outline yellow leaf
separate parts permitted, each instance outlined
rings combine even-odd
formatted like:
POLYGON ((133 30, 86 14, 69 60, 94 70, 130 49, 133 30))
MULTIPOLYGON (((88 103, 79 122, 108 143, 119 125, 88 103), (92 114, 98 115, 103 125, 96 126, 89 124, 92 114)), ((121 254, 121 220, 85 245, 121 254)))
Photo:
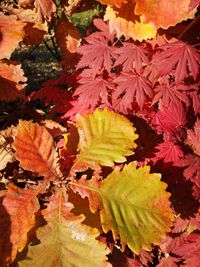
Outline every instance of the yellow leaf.
POLYGON ((104 16, 104 20, 109 20, 109 26, 111 33, 116 32, 118 38, 120 38, 123 34, 127 39, 131 38, 134 40, 138 40, 140 41, 149 39, 155 37, 157 32, 156 28, 154 27, 152 23, 144 23, 141 17, 135 15, 134 12, 135 5, 132 3, 128 3, 123 5, 120 9, 114 7, 108 6, 106 10, 106 12, 104 16))
POLYGON ((160 239, 166 235, 173 223, 174 218, 169 202, 170 193, 166 192, 167 185, 163 182, 160 181, 161 175, 157 173, 150 173, 150 166, 141 167, 137 169, 135 163, 131 163, 125 166, 121 173, 118 167, 102 181, 97 181, 95 177, 88 181, 84 175, 81 179, 71 181, 70 185, 72 189, 80 194, 82 198, 88 197, 90 204, 90 208, 92 212, 100 211, 100 216, 103 230, 106 234, 111 229, 115 241, 119 236, 123 250, 127 244, 134 253, 139 254, 142 249, 151 250, 151 244, 159 245, 160 239))
POLYGON ((88 168, 99 169, 99 165, 106 166, 113 166, 114 162, 122 163, 126 161, 125 155, 126 157, 135 153, 131 150, 137 147, 135 141, 138 137, 138 135, 134 133, 136 129, 133 127, 131 122, 123 116, 113 112, 106 109, 102 111, 97 109, 93 114, 87 114, 84 116, 77 116, 77 126, 80 138, 78 148, 80 152, 77 156, 73 169, 78 170, 84 170, 88 168))

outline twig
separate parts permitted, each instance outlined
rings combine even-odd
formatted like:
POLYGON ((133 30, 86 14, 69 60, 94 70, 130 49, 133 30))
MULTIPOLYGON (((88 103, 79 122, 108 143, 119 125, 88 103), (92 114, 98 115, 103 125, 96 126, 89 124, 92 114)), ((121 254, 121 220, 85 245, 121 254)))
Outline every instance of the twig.
POLYGON ((59 60, 60 60, 60 56, 57 46, 55 42, 54 37, 51 36, 51 40, 56 54, 59 60))
POLYGON ((56 60, 59 61, 59 58, 57 56, 52 50, 49 46, 47 42, 44 40, 43 41, 43 42, 47 48, 56 60))

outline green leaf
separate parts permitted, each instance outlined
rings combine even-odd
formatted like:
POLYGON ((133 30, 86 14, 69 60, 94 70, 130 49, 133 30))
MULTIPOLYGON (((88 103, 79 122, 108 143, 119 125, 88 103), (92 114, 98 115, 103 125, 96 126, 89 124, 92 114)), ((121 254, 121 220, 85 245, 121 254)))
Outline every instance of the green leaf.
POLYGON ((135 153, 131 150, 138 146, 133 142, 139 137, 135 133, 135 129, 130 121, 123 116, 115 113, 106 109, 102 111, 97 109, 93 114, 87 114, 84 116, 79 116, 77 119, 77 126, 79 133, 80 139, 78 148, 80 152, 77 156, 73 169, 80 171, 90 168, 95 169, 99 169, 99 165, 106 166, 113 166, 114 162, 121 163, 126 161, 125 155, 126 157, 135 153))
POLYGON ((42 213, 48 224, 39 228, 36 233, 37 237, 40 241, 40 244, 33 246, 29 245, 28 253, 26 259, 20 262, 19 261, 19 266, 36 267, 77 267, 94 267, 111 266, 106 260, 106 256, 109 252, 105 244, 99 242, 96 238, 99 234, 98 230, 82 224, 82 222, 85 218, 84 215, 76 216, 71 212, 73 205, 68 200, 68 196, 62 188, 52 197, 47 209, 42 213))
POLYGON ((137 169, 135 163, 127 164, 122 171, 117 168, 105 179, 97 182, 96 178, 87 181, 85 176, 77 181, 70 182, 72 189, 80 194, 83 198, 87 196, 89 199, 91 211, 95 212, 100 209, 100 214, 103 231, 107 233, 110 229, 112 232, 115 240, 120 236, 122 247, 124 250, 126 243, 132 251, 137 254, 142 250, 140 249, 151 250, 151 243, 158 245, 161 238, 169 231, 173 221, 173 216, 169 200, 170 193, 165 191, 167 186, 165 183, 160 181, 161 175, 156 173, 150 174, 150 166, 141 167, 137 169))

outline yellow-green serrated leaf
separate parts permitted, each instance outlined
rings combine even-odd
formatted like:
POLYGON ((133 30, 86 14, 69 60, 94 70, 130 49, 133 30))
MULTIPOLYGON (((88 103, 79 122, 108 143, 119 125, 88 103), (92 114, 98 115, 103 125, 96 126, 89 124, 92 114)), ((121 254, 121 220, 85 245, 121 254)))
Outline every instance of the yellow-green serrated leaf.
POLYGON ((73 205, 68 200, 68 196, 62 188, 52 197, 47 209, 43 213, 44 217, 48 224, 39 228, 36 233, 37 237, 40 241, 40 244, 33 246, 29 245, 28 253, 26 259, 18 263, 20 267, 26 267, 94 267, 106 267, 111 265, 107 261, 106 254, 110 253, 106 246, 106 245, 95 239, 99 234, 98 230, 82 224, 85 215, 75 216, 71 211, 73 205))
POLYGON ((105 179, 97 184, 96 180, 82 180, 70 182, 72 189, 80 193, 82 197, 87 196, 89 199, 91 211, 95 212, 99 209, 103 231, 107 233, 110 229, 111 230, 115 239, 120 238, 123 250, 127 244, 131 250, 137 254, 142 250, 140 249, 151 250, 151 244, 159 244, 160 238, 164 237, 167 232, 170 231, 173 221, 173 216, 169 199, 170 193, 166 192, 167 185, 163 182, 160 181, 161 175, 156 173, 150 174, 150 166, 141 167, 137 169, 134 163, 127 164, 122 171, 117 168, 105 179))
POLYGON ((123 116, 113 112, 106 109, 102 111, 97 109, 93 114, 87 114, 84 116, 77 116, 77 126, 80 138, 78 147, 80 152, 77 156, 76 161, 74 165, 74 169, 81 170, 86 169, 89 167, 93 169, 98 169, 99 165, 106 166, 113 166, 113 162, 121 163, 126 161, 125 155, 126 157, 135 153, 131 150, 136 147, 136 143, 134 141, 139 137, 135 133, 135 129, 132 124, 128 119, 123 116))

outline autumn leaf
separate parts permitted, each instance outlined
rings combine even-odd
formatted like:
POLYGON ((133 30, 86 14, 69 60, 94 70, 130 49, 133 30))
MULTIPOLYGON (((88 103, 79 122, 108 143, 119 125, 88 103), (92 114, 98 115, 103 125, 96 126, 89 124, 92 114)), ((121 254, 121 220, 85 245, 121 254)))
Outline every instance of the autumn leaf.
POLYGON ((115 49, 109 44, 113 42, 114 36, 110 34, 102 32, 97 32, 92 34, 85 38, 85 39, 87 43, 80 46, 77 50, 78 53, 82 55, 82 56, 77 65, 77 69, 80 69, 84 67, 88 67, 92 69, 93 73, 96 74, 100 72, 104 69, 110 72, 112 67, 112 61, 114 57, 114 53, 115 49))
POLYGON ((158 160, 162 159, 165 163, 170 162, 171 162, 176 165, 183 156, 184 155, 182 150, 180 147, 180 146, 169 140, 167 140, 162 143, 158 145, 155 147, 158 152, 156 152, 155 159, 158 160))
POLYGON ((0 170, 4 169, 6 166, 8 162, 13 162, 14 160, 13 153, 11 149, 8 145, 4 137, 2 136, 0 136, 0 170))
POLYGON ((173 70, 175 70, 175 73, 173 73, 176 83, 179 83, 185 79, 189 74, 196 80, 198 77, 199 71, 200 55, 198 51, 193 47, 188 44, 181 41, 174 41, 176 42, 169 43, 161 46, 157 48, 157 52, 153 56, 151 64, 152 65, 150 73, 150 79, 154 80, 161 76, 169 74, 173 70))
POLYGON ((170 0, 166 2, 166 0, 155 1, 153 0, 136 0, 135 13, 135 14, 140 15, 142 15, 143 18, 145 23, 149 23, 149 22, 153 23, 156 27, 157 29, 161 27, 162 28, 167 29, 168 27, 176 25, 176 24, 181 22, 184 20, 191 19, 193 18, 196 11, 196 10, 189 11, 190 0, 178 1, 180 0, 170 0))
POLYGON ((139 74, 143 67, 143 66, 147 65, 149 61, 148 58, 148 53, 143 46, 136 45, 133 43, 124 42, 123 45, 123 47, 120 47, 116 49, 116 53, 118 56, 116 57, 115 66, 120 65, 122 65, 122 68, 124 72, 135 71, 139 74))
POLYGON ((20 41, 22 41, 24 34, 24 27, 26 24, 18 20, 17 20, 16 16, 12 15, 13 16, 8 16, 1 14, 0 19, 0 34, 1 38, 0 39, 0 59, 7 58, 9 59, 12 53, 17 47, 20 41))
POLYGON ((1 60, 0 63, 0 100, 7 101, 12 101, 17 99, 18 98, 24 98, 24 94, 20 91, 25 88, 27 79, 25 76, 20 64, 16 64, 16 62, 9 61, 11 62, 1 60))
POLYGON ((137 254, 142 250, 140 249, 151 250, 151 243, 158 245, 161 237, 165 236, 166 232, 170 231, 173 219, 172 210, 171 212, 169 199, 170 193, 166 193, 166 184, 160 181, 161 175, 156 173, 150 174, 150 167, 148 166, 142 167, 137 169, 135 163, 130 163, 120 172, 119 168, 116 167, 112 173, 103 180, 98 182, 96 181, 83 179, 71 181, 70 184, 73 190, 80 193, 83 198, 86 196, 89 198, 90 206, 92 212, 96 212, 100 209, 100 214, 103 231, 106 233, 111 230, 115 240, 120 237, 122 248, 125 249, 126 243, 132 251, 137 254))
POLYGON ((186 144, 190 145, 191 146, 193 150, 196 155, 200 156, 200 119, 197 118, 196 122, 194 126, 194 130, 187 130, 187 137, 186 144))
POLYGON ((131 39, 141 41, 156 37, 156 35, 157 31, 153 25, 153 24, 149 23, 145 24, 141 18, 142 17, 136 16, 134 15, 134 11, 135 5, 133 2, 128 2, 130 3, 125 4, 124 3, 120 9, 113 7, 109 6, 106 8, 106 12, 104 16, 104 21, 108 20, 109 22, 110 33, 116 33, 117 37, 119 38, 124 35, 126 39, 133 38, 131 39))
POLYGON ((110 76, 106 78, 108 79, 104 79, 104 77, 99 75, 100 76, 94 77, 81 77, 78 82, 79 84, 76 89, 73 95, 74 97, 78 97, 79 105, 83 104, 85 107, 90 108, 93 110, 100 104, 98 103, 103 103, 109 106, 109 96, 111 95, 111 91, 114 90, 114 86, 111 82, 110 76))
POLYGON ((152 93, 151 82, 141 75, 139 75, 136 73, 131 72, 127 73, 122 72, 118 77, 114 79, 114 81, 117 85, 117 87, 113 94, 114 98, 119 98, 121 103, 128 109, 132 110, 132 104, 136 101, 141 110, 142 110, 145 102, 147 98, 152 96, 152 93))
POLYGON ((60 179, 61 174, 59 168, 58 160, 53 138, 46 128, 30 121, 20 121, 17 130, 14 143, 12 145, 16 152, 15 155, 16 159, 19 161, 21 166, 25 169, 36 173, 41 176, 43 176, 48 180, 53 180, 60 179))
POLYGON ((40 241, 39 245, 29 246, 28 253, 26 258, 22 261, 18 263, 20 267, 31 266, 29 265, 40 267, 46 266, 47 267, 53 266, 74 267, 83 267, 94 266, 96 267, 111 266, 106 260, 107 259, 106 255, 109 251, 104 244, 95 239, 99 234, 98 230, 85 225, 81 222, 85 219, 84 215, 75 216, 71 211, 73 209, 73 205, 68 200, 68 196, 63 188, 61 188, 52 196, 47 208, 42 212, 48 224, 38 229, 36 233, 37 237, 40 241))
POLYGON ((115 6, 119 8, 121 7, 123 3, 126 3, 130 0, 96 0, 102 3, 103 4, 111 6, 115 6))
POLYGON ((53 0, 35 0, 34 3, 34 5, 36 9, 36 13, 37 15, 36 20, 41 21, 39 22, 44 22, 46 19, 46 21, 50 21, 52 16, 55 11, 56 13, 56 6, 53 0))
POLYGON ((15 258, 18 251, 22 251, 26 245, 28 240, 27 233, 34 227, 35 223, 35 212, 37 212, 39 208, 39 202, 36 196, 37 195, 37 191, 26 189, 22 189, 18 187, 13 184, 8 184, 8 191, 3 199, 2 203, 4 210, 4 215, 0 217, 1 240, 0 245, 0 263, 3 264, 1 261, 3 259, 8 262, 12 262, 15 258))
POLYGON ((113 166, 114 161, 120 163, 126 161, 125 155, 126 157, 135 153, 131 150, 136 147, 135 140, 139 137, 135 133, 135 129, 132 125, 126 118, 121 115, 117 114, 106 109, 102 111, 97 109, 93 114, 87 114, 83 116, 78 115, 76 123, 78 130, 80 138, 78 149, 80 151, 74 164, 73 169, 77 170, 90 168, 95 169, 99 169, 99 164, 105 166, 113 166))
POLYGON ((187 107, 189 104, 189 100, 187 94, 183 91, 181 86, 169 81, 169 79, 165 77, 164 77, 160 79, 159 84, 156 85, 154 89, 155 94, 152 101, 152 105, 153 105, 158 102, 160 103, 162 107, 168 107, 172 102, 173 104, 174 105, 178 105, 180 101, 181 101, 186 104, 187 107))

